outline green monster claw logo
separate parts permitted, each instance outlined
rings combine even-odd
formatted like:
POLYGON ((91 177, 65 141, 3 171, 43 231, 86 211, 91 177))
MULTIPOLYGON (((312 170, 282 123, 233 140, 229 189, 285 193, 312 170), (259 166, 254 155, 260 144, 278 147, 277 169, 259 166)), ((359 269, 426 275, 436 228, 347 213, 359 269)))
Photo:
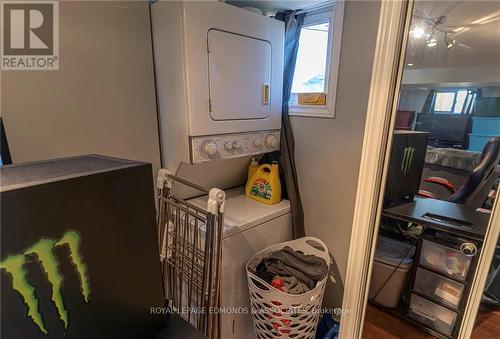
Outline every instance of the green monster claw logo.
POLYGON ((57 310, 60 319, 63 323, 66 331, 68 324, 68 313, 64 306, 61 290, 63 278, 58 268, 58 263, 53 251, 56 246, 68 246, 70 258, 79 276, 83 298, 86 303, 88 303, 90 294, 90 289, 86 266, 79 251, 80 239, 80 234, 72 230, 67 230, 59 240, 47 238, 43 238, 20 254, 11 255, 4 259, 0 264, 0 269, 4 270, 11 275, 13 288, 20 294, 28 308, 28 315, 44 334, 48 333, 38 308, 38 301, 35 294, 35 288, 29 284, 26 278, 26 272, 23 267, 25 263, 26 256, 31 255, 35 255, 40 263, 44 271, 51 286, 51 298, 57 310))
POLYGON ((406 175, 411 167, 412 163, 413 157, 415 150, 413 147, 406 147, 405 146, 403 159, 401 163, 401 170, 404 175, 406 175))

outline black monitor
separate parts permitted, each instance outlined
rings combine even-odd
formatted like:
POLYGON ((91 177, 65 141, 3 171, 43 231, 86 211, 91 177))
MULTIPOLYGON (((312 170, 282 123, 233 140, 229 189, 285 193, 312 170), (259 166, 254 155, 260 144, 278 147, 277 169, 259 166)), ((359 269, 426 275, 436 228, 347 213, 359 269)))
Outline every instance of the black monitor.
POLYGON ((467 114, 443 114, 421 113, 417 115, 416 128, 417 131, 423 131, 429 133, 428 141, 430 146, 436 147, 466 149, 468 146, 468 135, 471 130, 471 116, 467 114))

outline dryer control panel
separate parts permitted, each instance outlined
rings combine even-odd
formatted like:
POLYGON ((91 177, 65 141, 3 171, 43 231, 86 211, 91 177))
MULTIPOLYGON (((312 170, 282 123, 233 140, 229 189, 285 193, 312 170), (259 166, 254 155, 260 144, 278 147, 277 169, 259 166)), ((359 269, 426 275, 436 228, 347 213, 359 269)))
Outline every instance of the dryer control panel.
POLYGON ((273 130, 269 131, 265 131, 208 136, 190 137, 191 157, 192 164, 200 163, 217 159, 229 159, 244 156, 260 154, 279 150, 280 142, 280 130, 273 130))

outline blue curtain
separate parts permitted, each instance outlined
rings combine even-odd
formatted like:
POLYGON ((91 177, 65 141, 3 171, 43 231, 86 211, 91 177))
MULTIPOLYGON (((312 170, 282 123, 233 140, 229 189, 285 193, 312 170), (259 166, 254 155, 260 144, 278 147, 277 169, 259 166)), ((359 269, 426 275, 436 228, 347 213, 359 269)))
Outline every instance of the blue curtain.
POLYGON ((304 223, 304 214, 298 186, 297 174, 295 162, 294 145, 295 144, 289 114, 289 102, 299 43, 301 29, 304 21, 305 13, 299 14, 295 11, 284 11, 276 14, 276 19, 285 22, 284 64, 283 87, 282 122, 280 148, 280 162, 283 172, 289 200, 291 204, 292 214, 292 232, 294 238, 299 238, 305 236, 304 223))

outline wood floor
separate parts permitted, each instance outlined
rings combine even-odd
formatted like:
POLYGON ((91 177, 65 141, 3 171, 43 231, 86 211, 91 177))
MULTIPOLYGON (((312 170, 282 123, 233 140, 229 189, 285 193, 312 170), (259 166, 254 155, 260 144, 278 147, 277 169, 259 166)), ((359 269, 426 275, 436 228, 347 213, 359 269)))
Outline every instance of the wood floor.
MULTIPOLYGON (((434 338, 433 336, 418 329, 401 319, 389 314, 368 303, 365 319, 363 338, 368 339, 397 339, 401 338, 408 339, 413 339, 434 338)), ((500 311, 487 314, 480 314, 478 323, 472 333, 471 339, 496 339, 500 338, 500 311)))

